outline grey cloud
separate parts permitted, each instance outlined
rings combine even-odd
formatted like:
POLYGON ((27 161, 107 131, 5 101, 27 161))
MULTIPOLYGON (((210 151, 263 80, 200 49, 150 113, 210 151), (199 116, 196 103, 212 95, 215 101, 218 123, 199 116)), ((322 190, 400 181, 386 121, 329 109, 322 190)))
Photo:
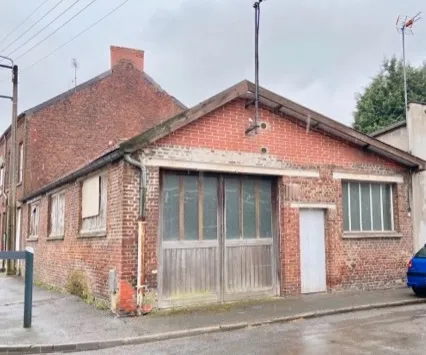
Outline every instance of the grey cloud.
MULTIPOLYGON (((80 63, 79 80, 86 80, 108 68, 108 45, 115 44, 145 49, 147 72, 172 94, 188 105, 192 105, 245 78, 253 80, 253 0, 160 0, 153 2, 131 0, 122 10, 53 56, 21 75, 20 109, 24 109, 71 87, 72 79, 71 58, 76 57, 80 63)), ((422 10, 422 1, 413 0, 408 3, 395 0, 354 0, 350 1, 328 0, 305 0, 296 2, 268 0, 262 3, 261 22, 261 85, 347 124, 351 123, 354 106, 354 94, 366 86, 385 56, 400 55, 400 39, 395 28, 395 20, 398 14, 412 14, 422 10)), ((26 57, 21 66, 30 64, 98 18, 117 2, 106 0, 63 31, 26 57)), ((408 59, 414 63, 422 63, 426 53, 422 40, 426 34, 426 22, 419 22, 416 27, 416 35, 407 39, 408 59)), ((10 2, 0 16, 0 36, 26 15, 31 7, 23 7, 10 2)), ((4 128, 9 121, 11 107, 8 103, 0 102, 0 129, 4 128)), ((8 90, 8 84, 0 83, 0 91, 8 90)))

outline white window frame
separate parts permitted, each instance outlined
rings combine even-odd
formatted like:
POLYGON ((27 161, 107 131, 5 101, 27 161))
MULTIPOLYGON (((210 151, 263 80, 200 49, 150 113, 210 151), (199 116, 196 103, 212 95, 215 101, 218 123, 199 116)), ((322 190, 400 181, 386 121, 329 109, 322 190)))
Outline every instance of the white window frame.
POLYGON ((40 223, 40 202, 37 202, 29 204, 29 237, 30 239, 34 238, 38 238, 40 223), (35 219, 33 222, 33 209, 36 209, 35 219), (33 228, 31 223, 35 223, 35 227, 33 228), (34 228, 35 232, 36 233, 32 233, 34 228))
MULTIPOLYGON (((394 217, 393 194, 393 190, 394 184, 387 182, 379 182, 357 181, 342 181, 342 188, 343 184, 347 184, 348 190, 348 220, 349 230, 342 229, 344 233, 360 232, 365 233, 390 232, 395 232, 394 217), (360 226, 360 230, 352 230, 351 221, 351 184, 357 184, 359 189, 359 206, 360 226), (362 213, 361 184, 369 185, 370 199, 370 221, 371 229, 363 230, 362 213), (372 184, 380 185, 380 214, 381 230, 377 230, 373 229, 373 217, 372 188, 372 184), (383 190, 386 186, 390 186, 390 206, 391 228, 390 230, 384 229, 383 202, 383 190)), ((342 195, 342 205, 344 200, 342 195)), ((345 216, 342 216, 343 221, 345 216)))
POLYGON ((49 196, 49 221, 50 237, 64 237, 65 231, 65 205, 66 207, 65 198, 65 190, 53 194, 49 196), (59 220, 58 223, 62 218, 62 224, 54 231, 53 216, 55 214, 59 220), (61 212, 59 203, 61 199, 62 195, 63 207, 61 212), (62 213, 62 217, 60 217, 60 213, 62 213), (57 199, 57 202, 54 201, 57 199))
POLYGON ((21 183, 23 179, 23 175, 24 155, 24 146, 22 141, 19 145, 19 161, 18 178, 18 183, 21 183))
POLYGON ((4 166, 1 166, 0 169, 0 189, 3 190, 4 190, 4 175, 5 177, 4 173, 5 169, 4 166))

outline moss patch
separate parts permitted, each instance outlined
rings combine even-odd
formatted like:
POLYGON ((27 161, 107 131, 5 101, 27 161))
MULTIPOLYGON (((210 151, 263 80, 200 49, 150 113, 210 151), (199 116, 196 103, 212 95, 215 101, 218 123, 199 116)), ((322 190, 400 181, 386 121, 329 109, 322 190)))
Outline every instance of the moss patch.
POLYGON ((85 276, 83 272, 75 270, 75 271, 70 272, 69 276, 68 277, 66 288, 67 292, 73 295, 75 295, 79 297, 84 300, 88 300, 91 298, 90 295, 88 284, 85 276))
POLYGON ((41 281, 37 280, 35 281, 34 281, 33 285, 44 289, 49 291, 53 291, 61 293, 64 293, 64 290, 61 288, 60 287, 45 283, 41 281))

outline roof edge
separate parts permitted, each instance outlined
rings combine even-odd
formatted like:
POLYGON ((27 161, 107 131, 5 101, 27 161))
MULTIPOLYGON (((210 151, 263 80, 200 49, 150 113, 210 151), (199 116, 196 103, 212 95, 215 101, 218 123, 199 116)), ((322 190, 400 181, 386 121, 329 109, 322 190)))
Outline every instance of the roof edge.
POLYGON ((78 85, 74 88, 70 89, 39 104, 31 108, 24 111, 23 113, 30 114, 34 114, 41 110, 54 104, 72 95, 77 92, 84 90, 94 84, 108 77, 112 74, 112 70, 110 69, 78 85))
POLYGON ((43 195, 53 190, 69 183, 90 173, 100 169, 109 164, 117 161, 121 159, 124 155, 122 151, 118 148, 117 148, 110 152, 89 163, 83 167, 57 180, 52 182, 33 192, 23 197, 21 201, 24 203, 41 195, 43 195))
POLYGON ((407 122, 404 120, 392 124, 382 128, 370 134, 369 136, 374 138, 384 134, 389 133, 395 130, 405 126, 407 125, 407 122))
MULTIPOLYGON (((316 122, 316 127, 325 131, 346 141, 355 142, 360 149, 364 149, 382 156, 403 166, 413 169, 425 170, 426 166, 426 161, 413 155, 401 150, 363 133, 357 131, 335 120, 288 99, 264 88, 260 86, 259 91, 260 96, 277 105, 273 111, 279 110, 284 113, 305 122, 308 118, 316 122)), ((212 97, 208 98, 197 105, 162 122, 148 130, 143 132, 127 141, 120 144, 120 150, 124 153, 131 153, 152 143, 175 131, 237 98, 248 93, 255 94, 255 84, 247 80, 244 80, 212 97)))
POLYGON ((248 91, 248 80, 244 80, 207 99, 194 106, 191 108, 177 114, 134 137, 120 144, 120 149, 127 154, 133 152, 139 148, 151 143, 184 126, 189 123, 219 107, 233 100, 248 91))

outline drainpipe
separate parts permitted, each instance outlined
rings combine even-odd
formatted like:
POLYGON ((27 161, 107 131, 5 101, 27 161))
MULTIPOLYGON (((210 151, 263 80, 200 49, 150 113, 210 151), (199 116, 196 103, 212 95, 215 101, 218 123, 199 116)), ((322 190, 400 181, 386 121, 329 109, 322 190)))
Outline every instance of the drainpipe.
POLYGON ((137 160, 132 158, 129 154, 124 155, 124 160, 130 164, 139 168, 140 170, 140 182, 139 205, 138 234, 138 248, 137 271, 137 302, 138 312, 139 314, 142 307, 143 295, 143 289, 142 280, 144 280, 144 249, 146 229, 146 215, 145 206, 146 184, 146 169, 141 162, 137 160))

